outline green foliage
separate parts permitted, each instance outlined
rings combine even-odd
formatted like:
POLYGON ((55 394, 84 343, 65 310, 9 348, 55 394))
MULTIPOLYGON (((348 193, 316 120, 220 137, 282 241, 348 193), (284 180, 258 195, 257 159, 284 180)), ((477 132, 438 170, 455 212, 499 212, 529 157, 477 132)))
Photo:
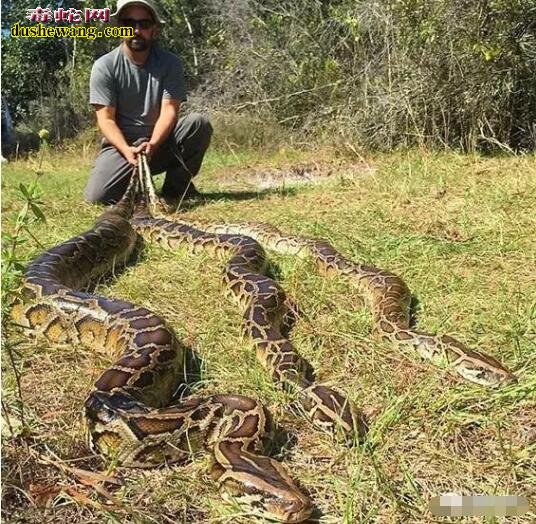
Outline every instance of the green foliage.
MULTIPOLYGON (((533 148, 536 134, 536 0, 426 0, 339 0, 331 2, 316 0, 223 0, 195 1, 160 0, 166 23, 161 38, 163 46, 183 56, 193 107, 232 113, 240 112, 256 119, 279 123, 298 136, 317 139, 328 138, 383 149, 412 145, 490 149, 533 148)), ((6 38, 4 42, 4 89, 19 121, 51 129, 54 141, 74 134, 92 121, 87 95, 91 63, 118 42, 105 39, 86 41, 17 40, 6 38)), ((12 0, 4 9, 3 27, 23 18, 20 13, 30 0, 12 0)), ((93 5, 104 7, 104 0, 99 0, 93 5)))
MULTIPOLYGON (((19 198, 24 202, 16 217, 13 231, 4 231, 2 235, 2 300, 3 308, 8 308, 11 301, 10 299, 19 281, 28 259, 26 254, 22 256, 21 252, 27 252, 27 243, 32 239, 40 246, 39 242, 30 230, 35 223, 46 222, 45 216, 41 208, 42 204, 42 191, 37 179, 37 174, 36 179, 27 184, 19 183, 19 198)), ((7 318, 4 311, 4 318, 7 318)))
MULTIPOLYGON (((2 27, 5 35, 3 39, 2 68, 3 81, 2 94, 8 102, 19 135, 36 135, 39 129, 44 128, 51 130, 51 140, 56 142, 64 138, 73 136, 91 123, 91 109, 88 103, 88 88, 91 66, 95 58, 110 49, 110 42, 106 39, 86 40, 82 39, 22 38, 13 38, 8 35, 10 27, 17 22, 23 25, 32 25, 25 18, 27 9, 37 7, 38 3, 28 0, 12 0, 3 5, 2 18, 2 27)), ((61 4, 64 9, 71 7, 78 9, 84 8, 75 0, 66 0, 61 4)), ((106 7, 104 0, 96 0, 90 7, 106 7)))
MULTIPOLYGON (((30 38, 26 39, 12 38, 6 34, 2 40, 2 73, 4 80, 2 88, 2 95, 7 97, 15 121, 22 119, 28 114, 29 105, 32 100, 37 100, 47 95, 53 87, 55 71, 64 67, 69 57, 69 53, 65 43, 59 40, 47 38, 37 39, 30 38)), ((3 4, 2 15, 2 30, 8 34, 10 28, 17 22, 25 25, 26 9, 37 7, 34 1, 28 0, 17 0, 3 4)))
POLYGON ((221 42, 219 49, 221 60, 210 76, 210 82, 219 86, 214 92, 214 103, 221 108, 239 106, 244 99, 266 100, 256 108, 276 116, 279 121, 315 135, 336 136, 372 147, 389 148, 414 144, 466 148, 533 147, 535 134, 534 119, 536 112, 536 23, 536 2, 468 2, 452 0, 419 1, 413 0, 358 2, 342 1, 329 3, 304 1, 262 2, 262 7, 242 1, 242 19, 231 21, 226 2, 218 2, 221 42))

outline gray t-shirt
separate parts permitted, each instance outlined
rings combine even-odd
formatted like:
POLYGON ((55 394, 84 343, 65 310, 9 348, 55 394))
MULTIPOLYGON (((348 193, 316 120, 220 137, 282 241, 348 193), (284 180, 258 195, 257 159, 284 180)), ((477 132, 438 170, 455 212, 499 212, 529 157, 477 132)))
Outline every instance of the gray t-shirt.
POLYGON ((116 122, 128 141, 132 141, 143 136, 150 137, 160 113, 162 98, 171 98, 181 101, 186 101, 186 88, 181 59, 172 53, 153 45, 149 56, 144 65, 140 66, 132 62, 124 53, 121 46, 99 58, 93 65, 90 81, 90 103, 116 107, 116 122))

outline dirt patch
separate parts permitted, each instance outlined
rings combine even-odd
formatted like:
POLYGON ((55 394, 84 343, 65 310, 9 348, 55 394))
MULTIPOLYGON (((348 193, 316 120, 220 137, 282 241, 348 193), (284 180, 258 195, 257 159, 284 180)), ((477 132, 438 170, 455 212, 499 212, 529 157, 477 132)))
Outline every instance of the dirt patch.
POLYGON ((364 176, 370 175, 374 170, 371 165, 364 163, 352 163, 341 160, 330 162, 312 161, 278 167, 265 167, 259 166, 246 168, 223 173, 217 177, 218 183, 224 186, 244 185, 261 189, 300 185, 310 185, 336 181, 343 182, 348 182, 364 176))

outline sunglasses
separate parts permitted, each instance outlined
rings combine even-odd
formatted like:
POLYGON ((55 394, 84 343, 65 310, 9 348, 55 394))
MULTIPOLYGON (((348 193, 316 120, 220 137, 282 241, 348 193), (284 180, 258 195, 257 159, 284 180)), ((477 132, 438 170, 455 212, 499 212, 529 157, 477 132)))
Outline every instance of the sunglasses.
POLYGON ((125 18, 119 20, 121 27, 130 27, 134 29, 138 27, 143 30, 151 28, 155 23, 152 19, 144 18, 146 19, 139 19, 125 18))

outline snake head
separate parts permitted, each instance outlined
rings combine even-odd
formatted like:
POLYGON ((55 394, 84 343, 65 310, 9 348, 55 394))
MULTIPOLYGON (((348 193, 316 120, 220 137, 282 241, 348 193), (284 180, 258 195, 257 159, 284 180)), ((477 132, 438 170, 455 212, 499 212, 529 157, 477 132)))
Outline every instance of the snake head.
POLYGON ((515 383, 518 381, 517 377, 498 362, 487 355, 484 360, 481 354, 479 361, 475 362, 471 360, 463 360, 455 366, 456 371, 464 378, 474 383, 485 386, 502 386, 515 383), (489 360, 494 362, 487 362, 489 360))
POLYGON ((111 404, 109 396, 99 391, 93 391, 86 400, 84 406, 86 418, 89 424, 94 426, 98 424, 102 425, 106 425, 117 419, 117 412, 111 404))
POLYGON ((224 499, 233 504, 238 503, 246 511, 275 521, 287 523, 295 523, 302 522, 310 517, 313 509, 310 499, 298 489, 283 467, 274 460, 264 458, 262 465, 263 469, 261 474, 249 475, 245 472, 225 474, 223 482, 220 478, 223 488, 221 492, 224 499))
POLYGON ((288 523, 295 523, 302 522, 310 517, 313 509, 312 505, 308 498, 303 495, 299 494, 301 496, 295 496, 290 499, 286 495, 285 500, 269 499, 263 501, 262 506, 263 514, 278 521, 288 523))
POLYGON ((117 417, 117 413, 110 404, 108 396, 100 391, 93 391, 88 397, 85 402, 84 407, 86 426, 86 437, 90 448, 93 452, 98 453, 102 447, 100 443, 101 437, 106 431, 106 427, 113 424, 117 417))
POLYGON ((517 382, 517 377, 492 356, 476 351, 467 347, 463 344, 450 336, 445 335, 440 338, 440 343, 442 347, 442 352, 447 358, 454 370, 467 380, 477 384, 490 387, 497 386, 502 386, 517 382))
POLYGON ((134 416, 145 411, 143 406, 124 391, 111 392, 97 391, 92 392, 86 400, 85 405, 85 413, 87 436, 90 449, 96 453, 101 453, 124 463, 126 458, 139 444, 143 436, 136 433, 136 428, 129 421, 129 416, 134 416))
POLYGON ((98 452, 99 447, 99 440, 101 435, 107 432, 107 427, 112 426, 118 418, 118 413, 111 403, 108 395, 99 391, 93 391, 86 400, 84 406, 85 417, 87 428, 89 446, 94 452, 98 452))
POLYGON ((283 497, 273 496, 264 492, 262 495, 253 496, 241 495, 234 495, 233 500, 234 502, 238 501, 247 511, 278 522, 291 523, 297 523, 302 522, 310 517, 313 509, 311 502, 306 496, 298 493, 294 494, 286 493, 283 497))
POLYGON ((121 421, 125 418, 125 414, 129 414, 133 415, 146 413, 149 409, 134 398, 128 393, 124 391, 105 392, 96 390, 92 392, 85 401, 85 415, 88 423, 94 427, 98 426, 103 427, 113 425, 121 421))

